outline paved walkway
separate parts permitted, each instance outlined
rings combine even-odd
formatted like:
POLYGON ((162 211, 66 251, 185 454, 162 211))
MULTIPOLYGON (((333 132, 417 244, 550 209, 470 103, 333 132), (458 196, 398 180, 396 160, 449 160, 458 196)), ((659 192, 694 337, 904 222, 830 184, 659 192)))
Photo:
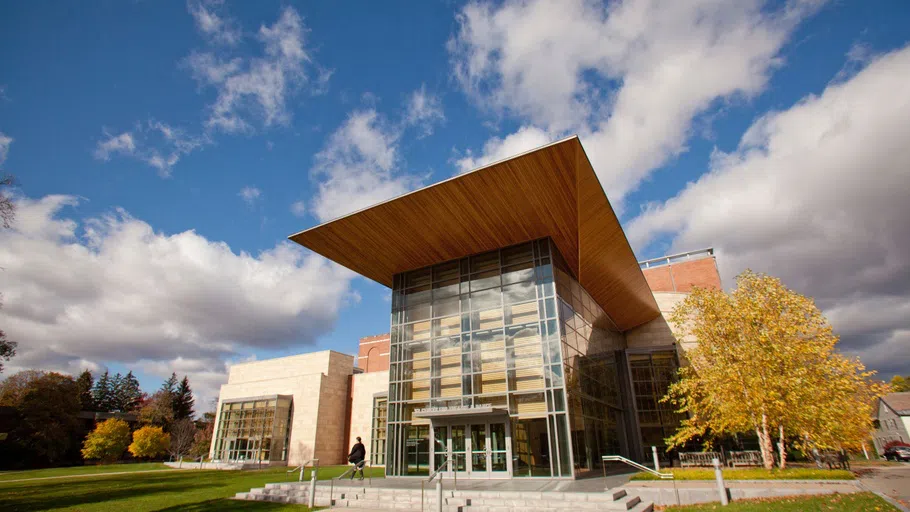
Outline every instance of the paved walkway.
POLYGON ((892 466, 869 468, 867 472, 865 467, 860 477, 860 481, 863 486, 870 490, 882 493, 900 502, 905 507, 910 507, 910 464, 906 463, 901 466, 896 467, 892 466))
POLYGON ((0 485, 8 483, 35 481, 59 479, 79 478, 96 477, 113 476, 129 474, 146 473, 152 473, 170 471, 174 471, 178 469, 160 469, 156 470, 133 471, 113 472, 109 472, 86 474, 63 475, 47 477, 39 477, 20 479, 4 480, 0 480, 0 485))

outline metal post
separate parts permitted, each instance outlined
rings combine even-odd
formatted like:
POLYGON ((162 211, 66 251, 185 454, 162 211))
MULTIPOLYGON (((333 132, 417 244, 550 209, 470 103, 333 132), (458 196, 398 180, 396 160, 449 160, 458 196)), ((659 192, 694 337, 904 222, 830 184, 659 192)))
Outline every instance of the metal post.
POLYGON ((729 504, 723 478, 722 471, 720 465, 719 459, 713 457, 713 464, 715 472, 715 476, 719 495, 721 504, 725 506, 729 504))
POLYGON ((425 482, 422 478, 421 481, 421 512, 425 511, 424 510, 424 504, 425 500, 424 496, 425 492, 424 493, 425 486, 425 482))
POLYGON ((660 472, 659 458, 658 460, 657 447, 652 445, 652 453, 655 470, 656 471, 660 472))
POLYGON ((437 512, 442 512, 443 508, 443 497, 442 478, 441 474, 440 477, 437 481, 436 486, 437 504, 436 508, 437 512))
MULTIPOLYGON (((309 502, 308 506, 312 511, 315 507, 315 498, 317 475, 317 470, 315 466, 311 473, 310 489, 309 494, 309 502)), ((303 470, 301 470, 302 475, 303 470)))

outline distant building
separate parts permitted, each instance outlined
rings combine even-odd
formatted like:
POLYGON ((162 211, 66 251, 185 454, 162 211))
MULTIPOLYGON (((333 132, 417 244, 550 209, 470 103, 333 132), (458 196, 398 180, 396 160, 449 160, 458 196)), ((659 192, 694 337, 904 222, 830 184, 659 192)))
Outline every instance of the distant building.
POLYGON ((893 441, 897 441, 910 444, 910 392, 889 393, 879 399, 875 421, 876 428, 873 435, 873 440, 878 453, 883 454, 885 445, 893 441))
POLYGON ((389 477, 426 475, 450 459, 461 478, 575 477, 600 470, 600 456, 615 453, 639 460, 650 460, 650 445, 662 446, 681 420, 668 404, 659 403, 679 365, 679 347, 664 316, 695 287, 721 287, 712 249, 638 262, 576 136, 436 184, 293 235, 291 240, 392 289, 391 333, 361 339, 357 358, 328 351, 233 366, 221 393, 212 458, 224 460, 259 460, 296 465, 313 456, 323 465, 344 462, 353 437, 362 437, 372 463, 385 465, 389 477))

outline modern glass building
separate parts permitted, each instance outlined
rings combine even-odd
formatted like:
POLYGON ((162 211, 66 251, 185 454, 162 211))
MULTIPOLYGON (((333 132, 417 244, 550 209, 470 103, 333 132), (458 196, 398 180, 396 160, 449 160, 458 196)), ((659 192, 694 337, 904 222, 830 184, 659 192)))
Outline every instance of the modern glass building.
POLYGON ((601 456, 617 454, 640 460, 650 460, 650 446, 660 446, 680 422, 675 412, 660 402, 679 365, 678 345, 661 313, 684 293, 688 277, 670 275, 666 296, 658 296, 643 273, 578 139, 573 137, 411 193, 294 235, 290 239, 392 289, 388 393, 373 400, 372 449, 391 477, 425 476, 437 468, 471 478, 573 478, 601 468, 601 456))

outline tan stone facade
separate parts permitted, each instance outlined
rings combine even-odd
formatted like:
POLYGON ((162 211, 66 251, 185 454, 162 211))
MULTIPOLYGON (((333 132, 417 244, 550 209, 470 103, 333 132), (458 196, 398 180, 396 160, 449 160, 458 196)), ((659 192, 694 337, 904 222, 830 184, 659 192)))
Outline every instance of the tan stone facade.
POLYGON ((373 451, 372 435, 373 421, 374 399, 379 395, 387 396, 389 384, 389 371, 374 371, 354 375, 352 381, 352 391, 350 428, 348 432, 348 438, 351 445, 358 436, 362 438, 362 442, 367 450, 367 458, 375 463, 378 459, 373 451))
MULTIPOLYGON (((319 458, 322 465, 344 463, 347 448, 343 434, 347 422, 348 382, 354 366, 354 356, 331 351, 313 353, 233 365, 230 370, 228 383, 222 386, 219 397, 218 412, 222 411, 222 404, 228 400, 277 395, 292 395, 293 404, 287 464, 296 465, 310 458, 319 458)), ((219 432, 220 413, 216 418, 215 433, 219 432)), ((211 456, 217 459, 213 446, 211 456)))

